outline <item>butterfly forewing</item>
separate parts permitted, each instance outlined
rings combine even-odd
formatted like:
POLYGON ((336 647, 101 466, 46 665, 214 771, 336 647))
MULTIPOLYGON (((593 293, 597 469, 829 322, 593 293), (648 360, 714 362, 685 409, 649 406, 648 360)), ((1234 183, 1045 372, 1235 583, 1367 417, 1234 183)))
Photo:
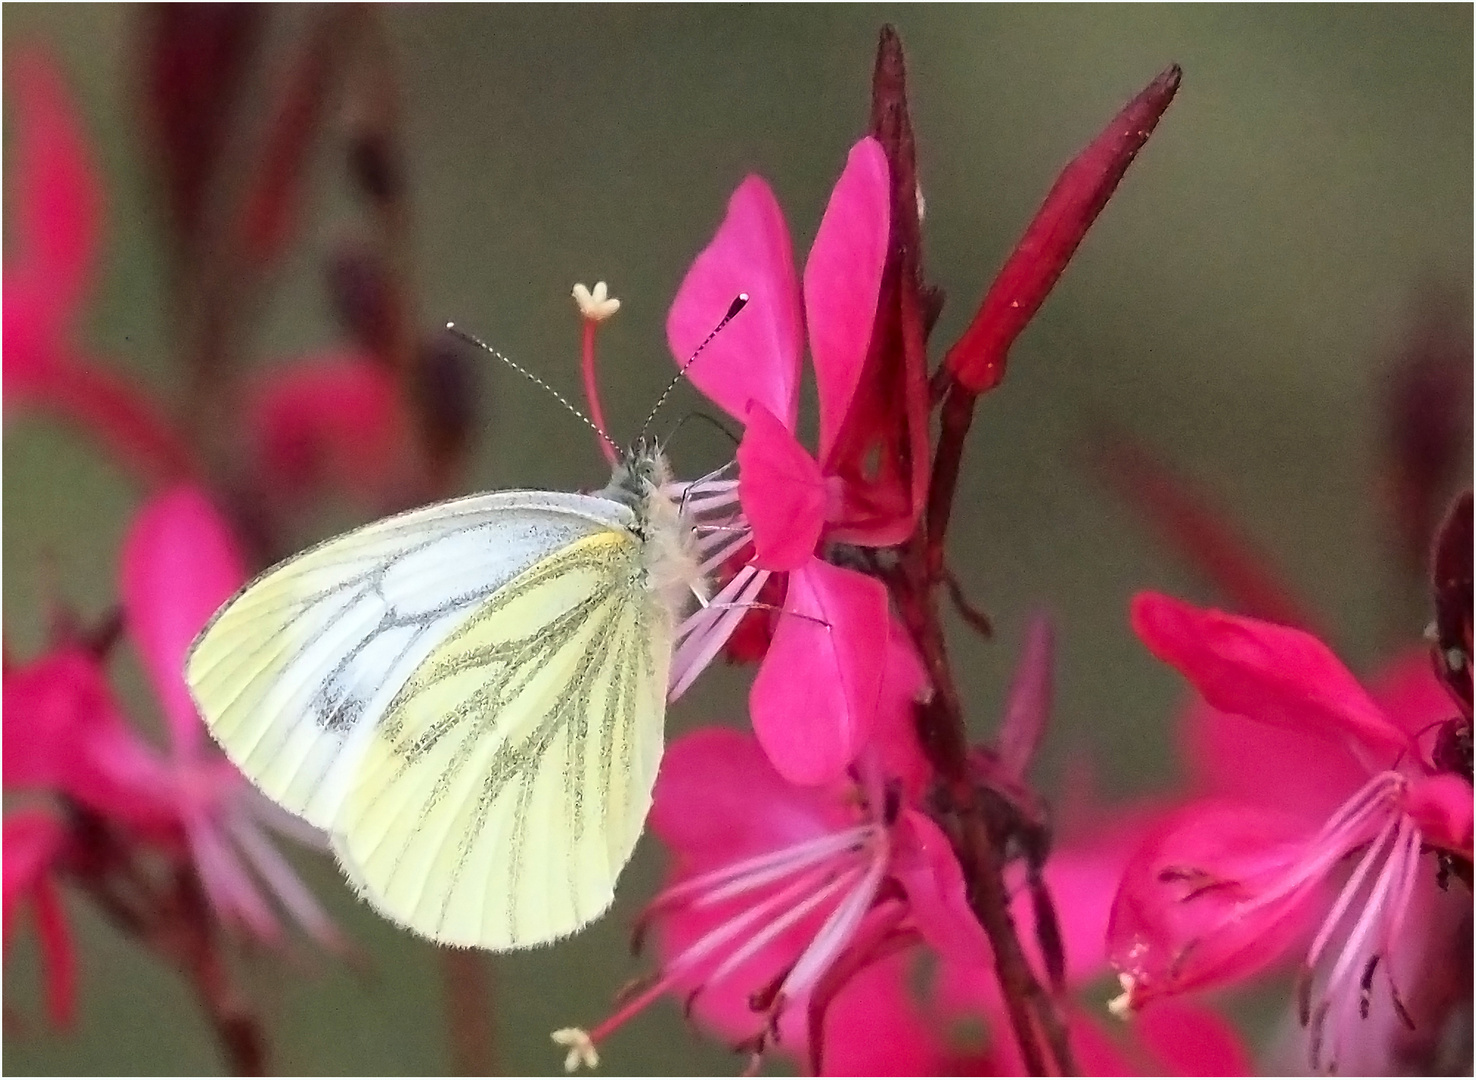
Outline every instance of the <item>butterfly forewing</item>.
POLYGON ((346 805, 335 826, 335 844, 351 876, 385 914, 438 941, 503 949, 545 942, 575 930, 610 906, 616 877, 630 856, 648 810, 660 752, 671 635, 668 614, 645 585, 640 540, 624 529, 609 529, 577 540, 534 564, 486 599, 420 663, 389 704, 360 757, 346 805))
POLYGON ((306 551, 255 579, 218 613, 191 649, 185 675, 206 723, 233 761, 274 800, 320 827, 332 829, 361 755, 393 698, 426 657, 497 591, 544 555, 591 535, 628 535, 629 509, 604 498, 545 492, 501 492, 458 499, 380 521, 306 551))

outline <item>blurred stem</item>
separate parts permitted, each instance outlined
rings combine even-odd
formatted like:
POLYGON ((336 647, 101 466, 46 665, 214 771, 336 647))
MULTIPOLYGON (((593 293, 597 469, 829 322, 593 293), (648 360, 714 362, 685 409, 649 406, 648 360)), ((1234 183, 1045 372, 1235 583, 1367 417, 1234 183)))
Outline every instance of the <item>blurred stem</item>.
POLYGON ((229 1069, 234 1075, 266 1075, 268 1070, 267 1040, 264 1025, 235 985, 221 940, 222 930, 193 864, 184 863, 162 884, 142 868, 136 849, 124 834, 110 827, 101 817, 81 806, 71 805, 67 867, 82 890, 114 925, 185 973, 213 1030, 229 1069))
POLYGON ((442 979, 453 1075, 488 1076, 498 1073, 494 1029, 492 976, 489 958, 479 950, 442 948, 438 952, 442 979))

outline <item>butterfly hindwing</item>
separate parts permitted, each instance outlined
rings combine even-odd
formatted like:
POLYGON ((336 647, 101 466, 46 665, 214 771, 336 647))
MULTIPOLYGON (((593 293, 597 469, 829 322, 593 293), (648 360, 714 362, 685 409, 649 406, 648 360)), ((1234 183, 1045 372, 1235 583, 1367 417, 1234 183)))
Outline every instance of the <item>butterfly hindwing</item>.
POLYGON ((645 586, 639 539, 623 529, 585 536, 533 564, 486 599, 420 663, 387 707, 359 759, 347 801, 334 827, 335 845, 350 875, 383 913, 437 941, 501 949, 537 944, 568 934, 604 911, 645 821, 659 759, 671 631, 668 616, 645 586))
POLYGON ((357 761, 401 686, 432 652, 498 590, 547 553, 593 535, 628 536, 629 509, 603 497, 514 490, 444 502, 376 522, 301 553, 255 579, 218 613, 191 648, 185 675, 207 726, 235 763, 274 800, 322 828, 333 828, 357 761))

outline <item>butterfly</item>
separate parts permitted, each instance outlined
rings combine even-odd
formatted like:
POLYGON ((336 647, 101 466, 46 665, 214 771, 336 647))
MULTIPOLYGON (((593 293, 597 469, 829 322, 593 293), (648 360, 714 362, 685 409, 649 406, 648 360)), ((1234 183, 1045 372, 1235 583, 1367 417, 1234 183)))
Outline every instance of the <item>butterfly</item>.
MULTIPOLYGON (((644 826, 662 752, 666 699, 676 623, 692 598, 707 602, 693 518, 672 494, 668 464, 658 445, 643 438, 618 457, 610 483, 595 494, 503 490, 445 501, 372 523, 290 557, 246 585, 213 616, 187 653, 185 678, 205 723, 231 760, 271 799, 326 832, 348 878, 383 916, 437 942, 502 951, 540 944, 568 935, 604 912, 644 826)), ((747 302, 744 295, 718 329, 747 302)))

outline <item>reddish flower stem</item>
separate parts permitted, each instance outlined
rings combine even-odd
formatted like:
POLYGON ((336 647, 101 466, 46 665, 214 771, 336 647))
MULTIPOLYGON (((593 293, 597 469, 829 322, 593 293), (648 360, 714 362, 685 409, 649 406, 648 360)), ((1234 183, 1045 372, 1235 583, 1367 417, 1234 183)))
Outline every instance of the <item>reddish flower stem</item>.
POLYGON ((439 957, 450 1045, 452 1074, 463 1076, 489 1076, 498 1073, 493 1019, 494 1011, 491 959, 478 950, 440 948, 439 957))
MULTIPOLYGON (((991 943, 998 980, 1024 1064, 1032 1075, 1076 1072, 1062 1019, 1027 962, 1009 910, 1009 896, 1003 880, 1003 859, 967 772, 968 744, 964 706, 951 670, 936 591, 944 581, 944 542, 961 467, 964 445, 977 397, 951 379, 943 398, 940 440, 933 458, 927 501, 917 529, 901 550, 900 564, 884 576, 930 676, 934 696, 919 710, 918 725, 922 743, 938 775, 947 807, 939 822, 953 843, 967 887, 970 906, 991 943)), ((906 105, 905 66, 899 37, 889 25, 881 33, 873 82, 872 128, 888 155, 894 187, 892 252, 899 333, 900 364, 925 368, 924 287, 921 280, 919 223, 916 215, 914 143, 906 105)))

